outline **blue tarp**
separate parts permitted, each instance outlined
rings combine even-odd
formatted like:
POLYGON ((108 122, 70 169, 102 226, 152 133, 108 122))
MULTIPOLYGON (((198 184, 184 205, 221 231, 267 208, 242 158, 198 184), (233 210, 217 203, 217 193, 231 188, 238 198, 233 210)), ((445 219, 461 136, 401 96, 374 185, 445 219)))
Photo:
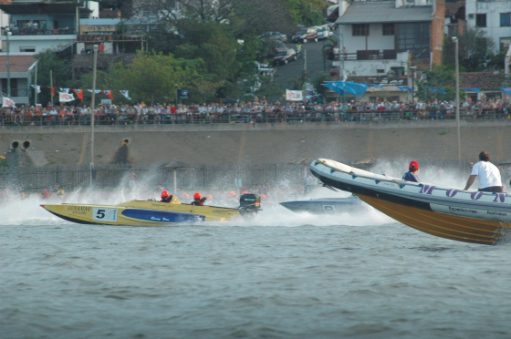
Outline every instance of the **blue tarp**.
POLYGON ((342 95, 349 95, 360 96, 364 95, 367 90, 367 85, 362 83, 358 83, 346 81, 329 81, 322 84, 331 90, 336 93, 342 95))
POLYGON ((507 95, 511 95, 511 87, 503 87, 502 86, 501 91, 507 95))
POLYGON ((478 93, 482 90, 479 88, 463 88, 463 91, 466 92, 474 93, 478 93))
POLYGON ((398 86, 399 90, 403 92, 412 92, 413 90, 414 89, 410 86, 398 86))
POLYGON ((428 87, 428 91, 433 94, 446 94, 447 92, 446 88, 442 87, 428 87))

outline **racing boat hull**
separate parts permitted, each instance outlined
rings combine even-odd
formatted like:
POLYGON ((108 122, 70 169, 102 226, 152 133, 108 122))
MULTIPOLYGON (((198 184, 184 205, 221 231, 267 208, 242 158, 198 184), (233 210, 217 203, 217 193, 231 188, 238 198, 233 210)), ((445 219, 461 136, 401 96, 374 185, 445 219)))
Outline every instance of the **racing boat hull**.
POLYGON ((431 185, 404 181, 352 167, 332 160, 324 159, 319 159, 312 162, 310 166, 312 174, 319 178, 325 185, 351 192, 370 205, 402 223, 421 231, 437 236, 454 240, 485 244, 494 244, 500 240, 507 229, 511 228, 511 196, 505 193, 470 192, 461 190, 438 187, 431 185))
POLYGON ((92 224, 128 226, 158 226, 170 224, 186 222, 190 223, 202 221, 225 221, 240 216, 240 210, 235 208, 229 208, 213 206, 198 206, 187 204, 176 204, 145 200, 134 200, 116 205, 72 204, 68 203, 56 204, 43 204, 41 206, 53 214, 61 218, 75 223, 92 224))
POLYGON ((298 200, 281 202, 280 204, 286 208, 294 212, 307 212, 313 214, 333 214, 350 212, 359 208, 362 208, 362 203, 357 197, 351 196, 352 197, 340 198, 326 198, 320 199, 298 200))

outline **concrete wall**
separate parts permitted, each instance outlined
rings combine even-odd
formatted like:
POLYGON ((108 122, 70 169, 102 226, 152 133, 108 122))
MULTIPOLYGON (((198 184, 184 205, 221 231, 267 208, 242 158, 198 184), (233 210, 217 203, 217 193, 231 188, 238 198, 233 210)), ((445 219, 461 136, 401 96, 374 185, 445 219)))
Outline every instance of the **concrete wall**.
MULTIPOLYGON (((306 163, 318 157, 330 158, 345 162, 354 162, 370 160, 413 158, 422 161, 455 161, 457 157, 457 137, 455 121, 434 122, 410 122, 398 124, 346 124, 338 125, 310 124, 290 125, 286 124, 268 125, 252 125, 162 126, 143 126, 136 128, 95 128, 95 164, 110 164, 124 140, 128 139, 129 159, 133 164, 147 165, 177 162, 193 166, 227 164, 233 165, 306 163)), ((6 153, 14 139, 21 144, 25 141, 31 142, 28 153, 37 167, 49 164, 88 164, 90 160, 90 145, 91 133, 87 127, 35 128, 3 129, 0 135, 0 153, 6 153)), ((511 160, 511 121, 461 123, 461 152, 463 161, 474 161, 482 149, 489 151, 494 162, 503 162, 511 160)))

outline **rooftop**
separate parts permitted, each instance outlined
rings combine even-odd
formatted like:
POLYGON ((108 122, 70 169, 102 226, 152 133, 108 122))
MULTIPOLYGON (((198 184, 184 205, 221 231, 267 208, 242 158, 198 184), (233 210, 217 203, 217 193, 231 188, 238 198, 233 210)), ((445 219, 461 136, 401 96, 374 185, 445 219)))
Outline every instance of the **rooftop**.
MULTIPOLYGON (((9 55, 9 72, 27 72, 32 65, 38 61, 32 56, 22 55, 24 56, 18 55, 9 55)), ((0 58, 0 72, 7 72, 7 56, 3 54, 0 58)))
POLYGON ((415 6, 395 8, 395 1, 381 1, 379 2, 353 2, 348 8, 344 15, 340 17, 337 21, 340 24, 380 23, 413 22, 417 22, 432 21, 433 6, 429 5, 425 6, 415 6))
POLYGON ((497 90, 501 88, 505 82, 505 78, 503 73, 487 72, 472 72, 466 73, 462 72, 460 75, 460 88, 478 88, 482 90, 497 90))

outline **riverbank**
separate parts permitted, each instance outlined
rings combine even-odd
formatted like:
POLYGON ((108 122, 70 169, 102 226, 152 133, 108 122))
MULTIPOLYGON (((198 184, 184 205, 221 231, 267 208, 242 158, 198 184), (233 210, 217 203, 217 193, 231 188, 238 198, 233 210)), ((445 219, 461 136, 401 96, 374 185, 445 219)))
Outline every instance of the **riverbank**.
MULTIPOLYGON (((99 126, 94 128, 94 164, 110 164, 121 156, 133 164, 142 165, 173 163, 185 164, 189 166, 230 164, 234 165, 307 163, 311 160, 320 157, 332 158, 345 162, 356 162, 382 159, 415 158, 424 161, 455 161, 458 153, 457 130, 456 121, 403 121, 395 123, 351 123, 329 124, 320 123, 288 124, 241 124, 99 126), (119 150, 124 143, 124 150, 119 150)), ((13 142, 18 141, 21 149, 23 142, 28 141, 30 145, 26 151, 35 166, 79 164, 89 164, 91 155, 91 128, 78 126, 3 128, 0 135, 0 151, 6 154, 13 142)), ((505 162, 511 160, 511 121, 493 121, 461 122, 461 161, 473 161, 482 149, 489 151, 495 162, 505 162)))

